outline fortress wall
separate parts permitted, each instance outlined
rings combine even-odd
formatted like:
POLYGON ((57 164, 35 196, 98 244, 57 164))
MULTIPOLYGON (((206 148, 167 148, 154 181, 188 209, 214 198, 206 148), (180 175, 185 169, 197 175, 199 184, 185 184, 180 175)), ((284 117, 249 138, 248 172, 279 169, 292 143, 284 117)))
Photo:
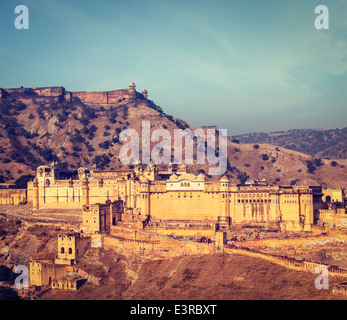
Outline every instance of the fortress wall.
POLYGON ((129 97, 129 93, 127 89, 122 89, 124 90, 120 90, 108 91, 108 103, 118 103, 118 100, 123 98, 128 99, 129 97))
POLYGON ((271 204, 245 203, 236 203, 230 206, 232 222, 236 223, 259 222, 265 222, 269 221, 270 212, 270 208, 271 204))
POLYGON ((112 227, 112 235, 105 235, 103 240, 104 248, 109 249, 119 250, 125 255, 137 254, 147 258, 166 258, 194 254, 210 254, 215 252, 215 248, 214 244, 201 243, 175 240, 165 237, 128 230, 112 227))
POLYGON ((115 199, 114 194, 114 190, 115 186, 113 185, 105 185, 102 187, 97 186, 93 187, 89 187, 89 204, 101 203, 105 203, 108 200, 114 201, 119 199, 115 199))
POLYGON ((27 185, 27 203, 31 203, 32 205, 33 201, 33 197, 34 193, 33 188, 33 182, 31 181, 29 181, 27 185))
MULTIPOLYGON (((84 200, 83 189, 81 186, 77 186, 69 187, 68 183, 60 185, 51 185, 48 187, 40 187, 39 192, 39 208, 65 208, 70 209, 81 208, 86 200, 85 198, 84 200)), ((114 185, 100 187, 98 186, 93 186, 89 188, 89 204, 100 203, 104 203, 108 200, 114 201, 114 185)))
POLYGON ((316 236, 318 237, 313 237, 282 239, 267 239, 248 241, 244 241, 241 243, 245 246, 254 248, 275 247, 301 247, 308 244, 310 242, 314 241, 318 241, 326 239, 330 239, 329 238, 328 236, 316 236))
POLYGON ((82 100, 80 101, 86 102, 90 102, 94 103, 105 104, 118 103, 118 100, 123 98, 128 99, 129 97, 129 93, 127 89, 120 89, 122 90, 105 91, 85 92, 87 91, 77 92, 73 92, 71 93, 72 97, 77 97, 82 100))
POLYGON ((59 86, 55 87, 45 87, 25 88, 21 88, 1 89, 9 94, 13 93, 14 94, 24 94, 24 93, 26 89, 30 89, 35 92, 38 96, 47 97, 58 97, 64 94, 65 90, 63 86, 59 86))
POLYGON ((56 186, 52 186, 43 188, 42 186, 39 190, 39 208, 58 208, 75 209, 82 208, 82 192, 81 187, 73 187, 71 188, 67 186, 56 186))
POLYGON ((84 92, 74 92, 72 93, 72 97, 78 97, 81 101, 88 102, 86 101, 91 102, 107 104, 108 102, 108 95, 106 91, 96 92, 88 92, 82 91, 84 92))
POLYGON ((324 227, 315 225, 312 227, 312 231, 315 233, 328 232, 332 235, 333 235, 337 238, 341 239, 342 240, 347 240, 347 231, 339 230, 334 228, 330 228, 330 226, 328 225, 324 227))
POLYGON ((60 96, 64 93, 65 89, 61 86, 57 86, 59 87, 42 87, 32 88, 39 96, 43 96, 54 97, 60 96))
POLYGON ((192 228, 187 229, 179 228, 159 228, 151 227, 150 229, 146 228, 146 230, 149 230, 156 233, 166 235, 168 234, 176 236, 190 236, 199 237, 206 236, 212 238, 215 236, 215 229, 192 228))
POLYGON ((0 204, 3 205, 18 205, 21 203, 26 203, 27 201, 27 190, 25 189, 0 189, 0 204))
POLYGON ((202 220, 206 219, 211 220, 217 220, 219 215, 221 217, 221 204, 218 200, 220 195, 214 195, 202 192, 168 192, 166 193, 155 193, 151 194, 150 203, 150 208, 151 216, 160 219, 167 220, 165 219, 176 220, 202 220))
POLYGON ((45 263, 38 261, 32 261, 30 262, 29 273, 29 277, 30 285, 40 286, 44 286, 49 284, 51 280, 59 279, 60 278, 65 274, 66 270, 66 266, 64 265, 59 265, 53 264, 53 262, 49 263, 45 263))
MULTIPOLYGON (((292 259, 286 257, 276 256, 259 252, 251 251, 246 249, 225 247, 223 251, 230 254, 234 254, 234 253, 246 255, 248 256, 261 258, 272 262, 288 268, 299 271, 304 271, 315 272, 316 268, 322 266, 321 264, 312 262, 304 261, 300 261, 292 259)), ((328 267, 327 265, 328 269, 329 275, 347 277, 347 269, 343 269, 338 267, 328 267)))

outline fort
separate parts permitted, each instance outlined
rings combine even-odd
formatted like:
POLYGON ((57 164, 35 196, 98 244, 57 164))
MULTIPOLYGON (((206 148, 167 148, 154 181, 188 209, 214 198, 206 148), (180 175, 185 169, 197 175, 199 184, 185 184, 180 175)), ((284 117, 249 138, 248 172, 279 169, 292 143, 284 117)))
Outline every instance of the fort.
MULTIPOLYGON (((242 184, 232 183, 227 175, 210 177, 203 173, 193 174, 187 165, 167 164, 159 166, 152 162, 144 164, 140 162, 118 170, 97 170, 95 166, 68 171, 59 170, 55 163, 39 166, 33 181, 29 182, 26 189, 15 189, 9 185, 0 190, 0 204, 27 208, 25 215, 19 216, 30 221, 46 221, 47 216, 54 222, 53 214, 61 214, 59 225, 72 227, 71 221, 79 222, 73 225, 75 231, 62 232, 57 236, 56 255, 54 259, 31 259, 30 264, 30 285, 38 287, 50 287, 55 290, 76 290, 85 282, 88 275, 82 270, 77 268, 79 260, 90 247, 116 251, 128 257, 134 255, 148 260, 217 253, 240 254, 264 259, 295 270, 314 272, 319 263, 303 260, 296 260, 273 253, 276 246, 304 246, 322 231, 330 231, 333 235, 345 240, 347 236, 346 231, 336 231, 337 226, 347 226, 346 199, 343 189, 327 189, 310 185, 272 186, 265 180, 248 180, 242 184), (254 229, 277 232, 300 232, 311 237, 290 239, 264 239, 256 241, 254 236, 237 245, 228 241, 235 230, 245 231, 254 229), (271 252, 262 249, 272 248, 271 252)), ((135 83, 131 83, 128 89, 94 92, 71 92, 62 87, 41 87, 29 89, 0 89, 0 97, 22 95, 34 96, 39 101, 80 101, 97 109, 109 109, 130 101, 148 103, 148 93, 145 89, 140 93, 136 91, 135 83)), ((331 274, 346 277, 347 270, 332 266, 328 268, 331 274)), ((345 284, 335 290, 346 293, 345 284)), ((200 127, 204 130, 211 129, 217 132, 217 127, 200 127)))
MULTIPOLYGON (((185 164, 177 165, 158 166, 153 163, 146 165, 138 163, 134 167, 116 171, 103 171, 92 168, 80 168, 76 171, 62 172, 53 163, 49 166, 45 165, 38 167, 35 179, 29 183, 26 191, 20 191, 21 197, 17 196, 18 190, 13 190, 13 198, 10 190, 2 190, 4 203, 13 203, 21 200, 32 203, 34 211, 63 208, 83 210, 88 219, 84 219, 86 228, 95 231, 90 223, 101 225, 104 230, 108 230, 109 224, 114 225, 121 223, 133 224, 137 228, 143 229, 155 226, 158 230, 164 226, 185 230, 185 224, 194 224, 209 228, 229 228, 233 226, 251 225, 275 228, 280 230, 309 231, 324 217, 327 223, 333 222, 336 217, 345 214, 344 191, 339 189, 341 202, 327 203, 321 199, 325 197, 321 186, 271 186, 265 181, 248 181, 244 184, 232 184, 227 176, 207 178, 204 174, 193 174, 185 164), (100 217, 98 211, 108 212, 100 217), (107 203, 113 203, 112 208, 107 203)), ((328 190, 328 195, 333 191, 328 190)), ((338 190, 335 191, 337 197, 338 190)))
POLYGON ((148 91, 144 88, 141 93, 136 91, 136 85, 132 82, 127 89, 114 90, 108 91, 99 91, 89 92, 85 91, 75 92, 68 91, 62 86, 49 87, 19 88, 6 89, 0 88, 0 98, 3 98, 7 96, 15 96, 17 95, 34 97, 38 101, 46 101, 50 100, 55 101, 70 101, 78 99, 79 100, 87 105, 91 105, 95 107, 99 106, 108 107, 116 105, 122 102, 133 100, 141 100, 146 103, 148 96, 148 91))
MULTIPOLYGON (((334 228, 337 219, 346 222, 344 190, 340 189, 327 189, 327 195, 320 186, 271 186, 265 180, 259 181, 250 180, 243 184, 232 184, 227 176, 209 178, 202 174, 194 175, 186 165, 157 166, 152 163, 145 165, 138 163, 132 169, 128 168, 117 171, 103 171, 92 168, 80 168, 75 171, 62 171, 56 168, 55 163, 37 167, 36 178, 29 182, 26 190, 20 190, 21 197, 15 196, 16 201, 32 206, 32 213, 27 214, 27 218, 40 217, 34 214, 46 211, 58 211, 64 208, 68 220, 70 208, 81 212, 80 219, 75 231, 62 232, 58 234, 55 259, 33 258, 30 262, 30 289, 22 292, 23 296, 37 294, 50 288, 55 291, 60 290, 78 290, 88 278, 86 272, 78 268, 78 262, 89 248, 101 248, 118 252, 128 257, 135 255, 144 259, 160 259, 221 253, 246 255, 252 257, 259 257, 290 269, 314 273, 319 263, 303 259, 299 260, 276 254, 274 249, 264 252, 262 248, 291 245, 298 242, 301 247, 310 242, 325 224, 324 230, 329 230, 329 226, 336 237, 346 239, 347 235, 343 231, 340 236, 334 228), (256 228, 264 230, 309 233, 309 237, 286 239, 265 239, 256 241, 254 237, 240 243, 227 241, 235 228, 256 228), (325 210, 331 211, 332 217, 327 218, 325 210), (213 241, 198 241, 206 238, 213 241), (331 200, 343 200, 335 202, 331 200)), ((344 278, 347 277, 347 270, 333 265, 328 267, 329 274, 344 278)), ((10 200, 12 190, 16 196, 19 190, 5 188, 1 194, 7 204, 18 204, 10 200)), ((339 294, 345 290, 341 285, 334 290, 339 294)))

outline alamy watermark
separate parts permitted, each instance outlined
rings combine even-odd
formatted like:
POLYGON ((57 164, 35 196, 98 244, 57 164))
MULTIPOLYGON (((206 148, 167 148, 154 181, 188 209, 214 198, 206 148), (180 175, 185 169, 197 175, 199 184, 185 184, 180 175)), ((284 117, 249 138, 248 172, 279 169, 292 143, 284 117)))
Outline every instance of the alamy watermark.
POLYGON ((142 121, 141 136, 141 151, 142 157, 140 160, 140 138, 138 132, 134 129, 129 128, 124 130, 120 133, 119 140, 123 142, 128 139, 126 144, 120 149, 119 158, 122 164, 134 164, 140 161, 144 164, 148 164, 152 162, 157 165, 164 164, 194 164, 194 141, 196 141, 196 164, 202 165, 207 163, 215 167, 209 167, 208 172, 209 175, 221 175, 225 173, 227 168, 227 129, 219 129, 218 132, 214 129, 207 129, 206 130, 200 128, 193 131, 190 129, 173 129, 174 134, 173 139, 170 132, 166 129, 156 129, 151 132, 151 126, 150 121, 142 121), (173 141, 174 157, 172 162, 172 139, 173 141), (151 142, 154 143, 158 142, 151 150, 151 142), (216 134, 218 137, 218 147, 216 147, 216 134), (185 157, 183 162, 183 148, 185 157))
POLYGON ((314 22, 315 28, 318 30, 325 29, 329 29, 329 11, 327 6, 323 5, 320 5, 316 7, 314 12, 317 14, 319 14, 319 16, 317 16, 314 22))
POLYGON ((14 12, 15 14, 19 14, 15 19, 14 24, 15 28, 19 30, 24 29, 29 29, 29 10, 27 6, 23 5, 18 5, 17 7, 16 5, 14 12))
POLYGON ((20 275, 16 277, 14 284, 16 289, 19 290, 24 289, 28 289, 29 287, 29 274, 28 267, 27 267, 24 265, 19 265, 15 267, 14 273, 20 273, 20 275))
POLYGON ((322 273, 318 276, 317 276, 314 282, 315 286, 315 288, 319 290, 324 289, 329 289, 329 276, 328 267, 324 265, 318 265, 315 269, 315 273, 322 273))
MULTIPOLYGON (((25 5, 18 5, 17 7, 16 5, 14 12, 19 15, 15 18, 14 24, 16 29, 20 30, 25 29, 29 29, 29 10, 27 6, 25 5)), ((314 22, 314 25, 317 30, 328 29, 329 29, 329 11, 327 6, 323 5, 318 5, 317 7, 316 5, 314 12, 316 14, 320 14, 316 18, 314 22)))

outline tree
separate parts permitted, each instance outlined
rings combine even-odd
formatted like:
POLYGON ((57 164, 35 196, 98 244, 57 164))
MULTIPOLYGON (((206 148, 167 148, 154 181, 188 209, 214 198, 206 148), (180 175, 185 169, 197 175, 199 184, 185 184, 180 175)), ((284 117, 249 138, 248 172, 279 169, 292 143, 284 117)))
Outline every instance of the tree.
POLYGON ((331 161, 330 163, 332 167, 336 167, 338 163, 335 161, 331 161))
POLYGON ((314 159, 314 165, 317 167, 325 165, 323 164, 325 163, 321 160, 323 159, 317 158, 314 159))
POLYGON ((290 185, 292 186, 296 184, 297 180, 295 179, 296 180, 291 180, 290 185))
POLYGON ((50 148, 46 148, 41 151, 41 155, 44 159, 45 161, 50 162, 57 161, 59 160, 57 156, 54 154, 52 149, 50 148))
POLYGON ((106 140, 103 142, 98 144, 99 147, 107 150, 108 149, 109 149, 111 145, 111 141, 110 140, 106 140))
POLYGON ((31 88, 26 88, 23 93, 25 94, 23 95, 32 96, 37 96, 37 93, 31 88))
POLYGON ((98 170, 104 170, 106 166, 110 163, 110 158, 105 154, 101 154, 103 155, 97 155, 93 160, 93 164, 95 164, 98 170))
POLYGON ((308 160, 306 161, 307 163, 307 171, 308 173, 313 174, 316 169, 316 168, 312 161, 308 160))
POLYGON ((21 189, 26 189, 27 187, 27 183, 35 178, 36 177, 31 174, 26 174, 28 175, 23 175, 16 180, 15 179, 15 184, 16 188, 21 189))
POLYGON ((238 179, 239 179, 241 184, 244 184, 249 178, 249 177, 246 173, 242 172, 238 174, 238 179))
POLYGON ((267 160, 269 159, 268 155, 266 154, 262 154, 262 160, 266 161, 267 160))

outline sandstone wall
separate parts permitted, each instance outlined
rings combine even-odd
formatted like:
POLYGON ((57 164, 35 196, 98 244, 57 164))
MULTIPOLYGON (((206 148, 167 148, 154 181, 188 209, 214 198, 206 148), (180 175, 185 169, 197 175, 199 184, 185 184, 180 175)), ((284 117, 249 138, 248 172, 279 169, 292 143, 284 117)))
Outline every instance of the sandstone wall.
POLYGON ((104 248, 118 250, 123 254, 129 255, 136 254, 146 258, 154 259, 159 258, 165 258, 188 255, 195 254, 210 254, 215 252, 215 248, 214 244, 199 243, 188 241, 180 241, 169 238, 165 236, 160 236, 152 234, 116 227, 112 227, 112 235, 105 235, 103 241, 104 248))
POLYGON ((18 205, 21 203, 26 203, 27 201, 27 190, 25 189, 0 189, 0 204, 3 205, 18 205))

